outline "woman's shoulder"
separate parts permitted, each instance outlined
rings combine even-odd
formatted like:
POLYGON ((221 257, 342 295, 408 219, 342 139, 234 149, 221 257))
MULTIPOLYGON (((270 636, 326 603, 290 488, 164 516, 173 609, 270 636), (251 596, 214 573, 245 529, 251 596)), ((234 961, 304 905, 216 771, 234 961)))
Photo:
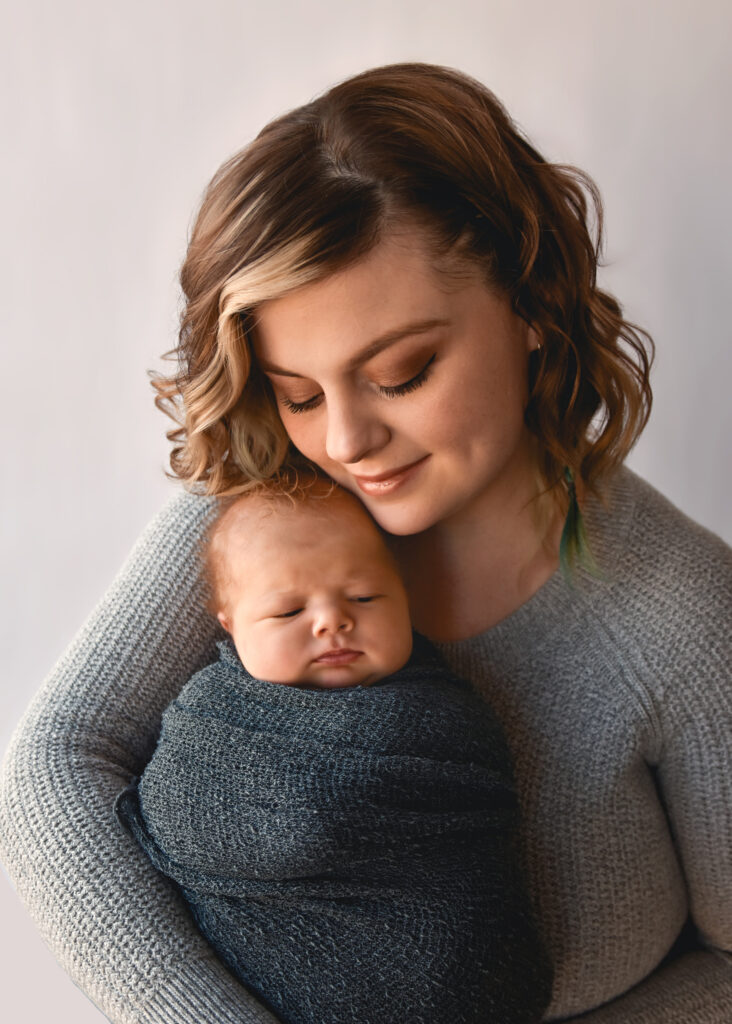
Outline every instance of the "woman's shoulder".
POLYGON ((175 491, 150 522, 138 540, 138 545, 146 544, 153 538, 161 539, 165 537, 198 540, 217 513, 218 505, 216 498, 197 494, 180 489, 175 491))
POLYGON ((720 537, 691 519, 649 483, 628 469, 624 468, 615 474, 603 493, 601 502, 593 502, 588 510, 590 538, 600 563, 601 575, 618 584, 637 585, 644 581, 660 592, 672 588, 677 597, 685 594, 700 593, 706 597, 720 589, 729 588, 732 569, 732 550, 720 537))
POLYGON ((636 647, 641 662, 668 681, 697 676, 699 671, 719 675, 727 671, 729 623, 732 616, 732 550, 716 535, 692 520, 656 489, 626 468, 618 472, 605 493, 605 502, 587 510, 589 533, 599 564, 599 578, 587 589, 597 621, 610 633, 636 647))

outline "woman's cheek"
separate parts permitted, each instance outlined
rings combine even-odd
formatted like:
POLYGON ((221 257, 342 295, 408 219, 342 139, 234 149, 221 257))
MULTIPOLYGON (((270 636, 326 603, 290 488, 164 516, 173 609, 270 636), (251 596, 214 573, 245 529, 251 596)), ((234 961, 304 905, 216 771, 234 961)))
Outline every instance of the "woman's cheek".
POLYGON ((324 420, 322 425, 315 422, 320 419, 314 410, 309 413, 287 413, 282 416, 283 425, 291 441, 302 454, 320 465, 326 459, 325 448, 326 425, 324 420))

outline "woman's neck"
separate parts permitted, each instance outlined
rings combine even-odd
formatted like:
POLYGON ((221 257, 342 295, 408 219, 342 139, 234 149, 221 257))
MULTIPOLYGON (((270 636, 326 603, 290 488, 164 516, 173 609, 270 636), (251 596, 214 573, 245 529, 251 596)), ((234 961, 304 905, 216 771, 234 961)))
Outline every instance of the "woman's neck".
POLYGON ((557 568, 560 536, 566 510, 555 492, 545 492, 533 466, 531 472, 481 494, 467 507, 454 516, 417 535, 392 538, 394 552, 400 564, 410 598, 414 628, 436 641, 458 640, 474 635, 493 626, 519 608, 544 584, 557 568))

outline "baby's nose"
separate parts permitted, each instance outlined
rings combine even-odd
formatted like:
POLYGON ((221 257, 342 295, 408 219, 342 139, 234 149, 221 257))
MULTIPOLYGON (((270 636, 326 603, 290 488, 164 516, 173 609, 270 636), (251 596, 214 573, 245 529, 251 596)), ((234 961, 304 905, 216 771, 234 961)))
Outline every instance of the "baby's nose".
POLYGON ((314 625, 314 631, 316 636, 323 636, 340 632, 346 632, 351 630, 353 626, 353 620, 348 611, 345 607, 334 604, 323 609, 316 618, 314 625))

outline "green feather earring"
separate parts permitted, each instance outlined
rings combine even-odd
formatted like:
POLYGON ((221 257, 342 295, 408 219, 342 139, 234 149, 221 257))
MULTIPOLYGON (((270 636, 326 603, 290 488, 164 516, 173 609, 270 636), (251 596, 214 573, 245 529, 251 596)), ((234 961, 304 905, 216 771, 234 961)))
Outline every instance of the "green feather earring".
POLYGON ((572 576, 576 565, 580 566, 597 579, 602 576, 591 550, 582 514, 578 503, 573 473, 569 467, 565 467, 564 476, 567 487, 569 503, 566 517, 560 541, 559 555, 560 567, 565 580, 572 586, 573 582, 572 576))

